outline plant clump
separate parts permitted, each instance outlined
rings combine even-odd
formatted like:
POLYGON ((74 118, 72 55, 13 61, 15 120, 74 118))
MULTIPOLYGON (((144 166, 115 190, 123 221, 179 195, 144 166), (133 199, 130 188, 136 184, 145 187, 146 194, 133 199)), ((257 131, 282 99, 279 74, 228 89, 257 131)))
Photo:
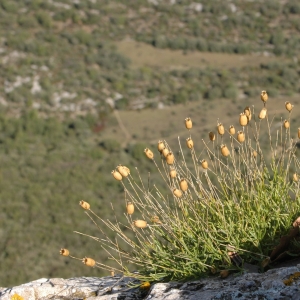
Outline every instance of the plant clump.
MULTIPOLYGON (((209 132, 207 140, 198 141, 196 136, 192 137, 192 122, 190 118, 185 119, 185 126, 189 133, 184 151, 179 138, 179 153, 173 151, 166 141, 158 141, 158 159, 149 148, 145 149, 145 155, 155 166, 167 187, 169 192, 163 194, 156 185, 152 186, 144 184, 141 176, 128 171, 123 174, 123 170, 130 170, 126 167, 119 168, 112 173, 123 187, 125 194, 125 205, 124 210, 128 224, 123 224, 117 220, 113 222, 98 216, 81 200, 80 204, 95 224, 98 219, 102 225, 98 225, 102 238, 95 238, 119 267, 111 267, 89 258, 83 258, 84 264, 135 277, 145 282, 176 280, 183 280, 217 274, 223 278, 232 272, 243 270, 244 262, 260 266, 262 270, 283 256, 300 255, 299 229, 300 221, 299 169, 300 165, 297 155, 297 138, 300 139, 300 129, 293 131, 291 127, 291 103, 285 104, 289 115, 279 122, 284 126, 277 126, 274 119, 269 119, 266 106, 271 102, 268 98, 267 91, 262 91, 261 96, 263 107, 258 114, 248 107, 237 118, 237 134, 232 124, 227 131, 222 123, 217 123, 217 136, 213 131, 209 132), (114 231, 117 237, 129 246, 130 250, 126 251, 119 246, 119 242, 108 237, 103 229, 103 225, 114 231), (193 141, 202 142, 203 146, 199 154, 193 141)), ((62 249, 60 254, 65 255, 66 251, 62 249)))

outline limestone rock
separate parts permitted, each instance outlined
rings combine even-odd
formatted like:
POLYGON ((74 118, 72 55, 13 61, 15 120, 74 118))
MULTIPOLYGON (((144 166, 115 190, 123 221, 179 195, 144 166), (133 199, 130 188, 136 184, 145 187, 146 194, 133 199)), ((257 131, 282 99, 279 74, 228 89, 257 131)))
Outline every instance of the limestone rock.
POLYGON ((218 277, 208 278, 186 282, 155 283, 149 290, 142 290, 139 288, 132 288, 127 284, 138 285, 138 281, 132 278, 118 276, 101 278, 93 277, 85 277, 66 279, 59 278, 49 279, 44 278, 11 288, 0 288, 0 300, 11 300, 12 295, 17 294, 27 300, 44 300, 48 299, 79 300, 136 300, 140 299, 151 300, 171 300, 175 299, 194 300, 200 299, 209 300, 249 300, 254 299, 258 300, 262 299, 269 300, 300 300, 300 263, 296 266, 274 269, 268 271, 264 273, 246 273, 242 275, 232 274, 227 279, 222 279, 218 277), (286 285, 284 280, 288 279, 294 274, 294 278, 290 281, 290 285, 286 285))

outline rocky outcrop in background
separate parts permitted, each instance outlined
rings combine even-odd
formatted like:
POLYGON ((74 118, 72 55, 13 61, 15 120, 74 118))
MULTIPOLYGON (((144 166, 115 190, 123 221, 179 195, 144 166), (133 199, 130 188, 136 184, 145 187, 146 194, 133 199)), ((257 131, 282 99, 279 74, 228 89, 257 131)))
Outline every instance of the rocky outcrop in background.
POLYGON ((21 296, 25 300, 44 300, 48 299, 81 300, 131 300, 144 299, 173 300, 177 299, 194 300, 198 299, 211 300, 232 300, 236 299, 243 300, 248 300, 252 299, 261 300, 300 300, 300 263, 296 266, 273 269, 263 273, 247 273, 239 276, 232 274, 224 280, 218 277, 202 279, 183 283, 181 282, 158 283, 154 284, 148 289, 143 289, 139 287, 130 287, 129 284, 134 285, 138 285, 138 281, 131 278, 119 276, 98 278, 94 277, 85 277, 66 279, 57 278, 51 279, 41 279, 11 288, 0 288, 0 300, 23 299, 16 296, 21 296))

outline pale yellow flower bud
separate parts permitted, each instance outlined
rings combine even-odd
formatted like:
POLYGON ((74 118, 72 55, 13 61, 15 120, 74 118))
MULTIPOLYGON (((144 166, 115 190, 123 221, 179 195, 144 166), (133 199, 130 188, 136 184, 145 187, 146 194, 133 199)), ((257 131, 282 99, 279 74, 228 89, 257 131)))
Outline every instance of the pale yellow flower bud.
POLYGON ((134 213, 134 206, 132 202, 128 202, 126 207, 127 213, 128 214, 130 215, 134 213))
POLYGON ((268 95, 266 91, 262 91, 261 94, 261 100, 265 103, 268 99, 268 95))
POLYGON ((92 267, 94 267, 96 263, 95 260, 94 260, 91 258, 86 257, 82 259, 82 262, 86 265, 92 267))
POLYGON ((90 209, 90 204, 89 203, 82 200, 79 202, 79 204, 83 209, 88 210, 90 209))
POLYGON ((144 151, 145 155, 150 159, 153 159, 154 158, 154 154, 153 153, 150 149, 146 148, 144 151))
POLYGON ((134 226, 138 228, 146 228, 147 226, 147 222, 143 220, 137 220, 133 222, 134 226))
POLYGON ((187 129, 191 129, 192 127, 192 122, 191 118, 186 118, 185 121, 185 125, 187 129))
POLYGON ((60 251, 60 254, 63 256, 69 256, 69 250, 64 248, 63 247, 60 251))

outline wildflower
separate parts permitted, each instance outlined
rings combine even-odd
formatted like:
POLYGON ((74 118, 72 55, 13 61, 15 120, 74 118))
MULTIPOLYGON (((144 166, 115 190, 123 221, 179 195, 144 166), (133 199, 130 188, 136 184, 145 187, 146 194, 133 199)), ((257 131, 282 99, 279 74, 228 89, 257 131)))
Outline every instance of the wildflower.
POLYGON ((203 169, 208 169, 208 163, 204 158, 201 162, 201 165, 203 169))
POLYGON ((121 181, 122 180, 122 176, 118 171, 114 170, 111 172, 111 173, 116 180, 121 181))
POLYGON ((286 101, 288 102, 285 102, 285 106, 288 111, 291 112, 294 106, 294 104, 293 106, 290 102, 286 101))
POLYGON ((143 220, 137 220, 133 222, 133 225, 138 228, 146 228, 147 226, 147 222, 143 220))
POLYGON ((165 148, 165 147, 164 143, 160 140, 159 139, 157 147, 159 152, 162 152, 165 148))
POLYGON ((223 278, 224 278, 228 277, 230 273, 229 272, 228 270, 222 270, 220 273, 220 277, 223 278))
POLYGON ((209 139, 212 141, 214 141, 216 137, 215 138, 215 134, 213 132, 209 132, 209 139))
POLYGON ((188 190, 188 184, 186 180, 187 179, 181 179, 180 184, 180 189, 184 192, 188 190))
POLYGON ((299 227, 300 225, 300 217, 298 217, 293 223, 293 227, 299 227))
POLYGON ((297 173, 294 173, 293 176, 293 180, 294 182, 298 182, 299 179, 297 173))
POLYGON ((127 177, 130 173, 129 169, 127 167, 120 165, 117 167, 118 172, 124 177, 127 177))
POLYGON ((240 131, 238 131, 237 136, 237 140, 241 143, 245 141, 245 136, 244 132, 240 131))
POLYGON ((218 132, 220 135, 224 135, 225 131, 224 126, 220 123, 218 123, 217 128, 218 132))
POLYGON ((24 300, 24 298, 16 293, 12 296, 11 295, 11 300, 24 300))
POLYGON ((232 135, 234 135, 236 131, 235 130, 234 126, 232 124, 229 128, 229 133, 232 135))
POLYGON ((64 248, 63 247, 60 251, 60 255, 65 256, 69 256, 69 250, 64 248))
POLYGON ((192 127, 192 122, 191 118, 186 118, 185 121, 185 125, 187 129, 191 129, 192 127))
POLYGON ((180 198, 182 195, 182 191, 178 189, 175 188, 173 191, 173 194, 178 198, 180 198))
POLYGON ((175 169, 173 168, 172 168, 169 173, 169 174, 171 178, 175 178, 177 173, 175 169))
POLYGON ((191 138, 187 138, 189 139, 186 139, 186 143, 188 148, 191 149, 194 147, 194 144, 192 139, 191 138))
POLYGON ((146 281, 148 282, 143 282, 140 286, 141 289, 149 289, 151 285, 150 282, 146 281))
POLYGON ((170 151, 166 148, 165 147, 162 151, 163 156, 166 157, 169 153, 170 151))
POLYGON ((134 206, 132 202, 128 202, 126 207, 127 213, 128 214, 130 215, 134 213, 134 206))
POLYGON ((144 151, 144 152, 149 159, 153 159, 154 158, 154 154, 153 153, 150 149, 146 148, 144 151))
POLYGON ((239 122, 241 126, 246 126, 248 123, 248 119, 245 113, 241 113, 239 118, 239 122))
POLYGON ((227 147, 227 146, 222 144, 221 147, 220 145, 222 155, 226 157, 229 156, 230 153, 227 147))
POLYGON ((82 259, 82 262, 86 265, 92 267, 94 267, 96 263, 95 260, 94 260, 91 258, 86 257, 82 259))
POLYGON ((263 108, 260 112, 258 116, 259 119, 264 119, 265 118, 267 113, 267 109, 265 108, 263 108))
POLYGON ((285 120, 284 119, 283 125, 285 129, 287 129, 291 126, 290 125, 289 121, 285 120))
POLYGON ((161 224, 161 222, 158 216, 153 216, 151 219, 152 222, 157 224, 161 224))
POLYGON ((250 121, 252 117, 252 113, 251 112, 250 107, 246 107, 244 110, 244 112, 248 119, 248 123, 250 121))
POLYGON ((264 103, 268 100, 268 96, 267 92, 263 90, 261 93, 261 99, 264 103))
POLYGON ((90 204, 89 203, 82 200, 79 202, 79 204, 83 209, 88 210, 90 209, 90 204))
POLYGON ((172 152, 169 152, 166 157, 166 160, 167 164, 171 165, 172 164, 174 163, 175 158, 172 152))

